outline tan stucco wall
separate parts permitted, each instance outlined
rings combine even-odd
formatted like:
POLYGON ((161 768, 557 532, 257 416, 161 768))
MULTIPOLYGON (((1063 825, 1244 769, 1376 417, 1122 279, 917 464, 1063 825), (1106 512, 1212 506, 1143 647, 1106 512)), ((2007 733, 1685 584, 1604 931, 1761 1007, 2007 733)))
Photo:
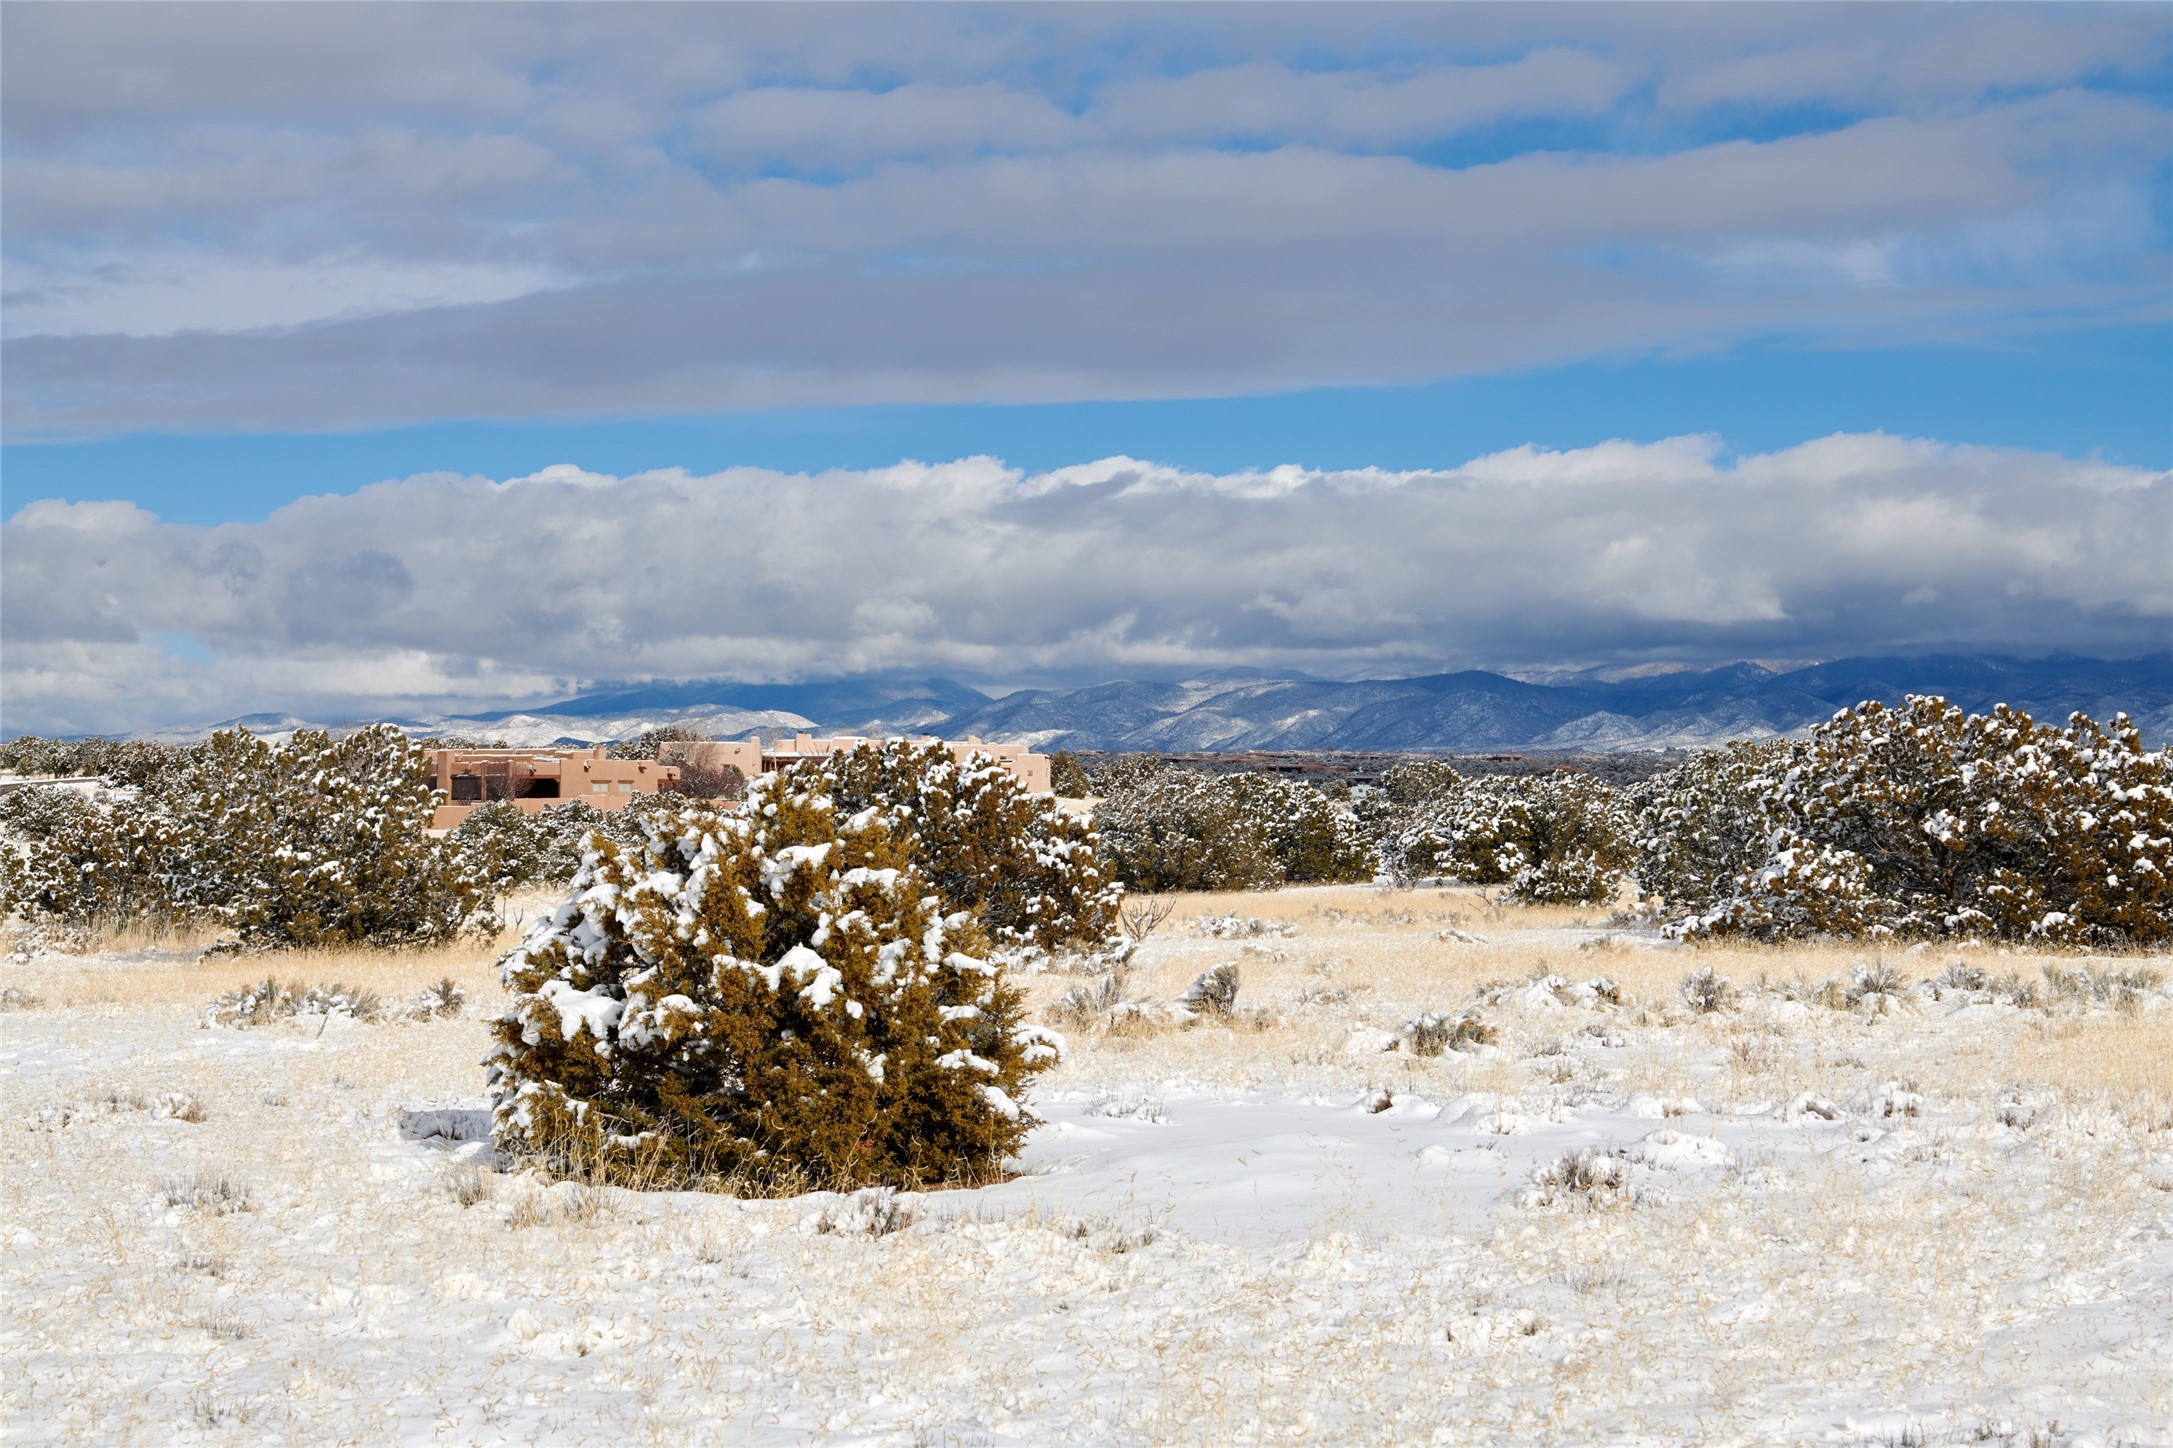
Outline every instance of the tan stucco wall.
MULTIPOLYGON (((506 801, 525 813, 534 813, 578 799, 601 811, 624 808, 636 794, 654 793, 678 775, 678 766, 662 762, 609 759, 602 745, 586 749, 552 750, 435 750, 430 755, 434 786, 451 796, 455 776, 485 772, 494 778, 501 770, 510 781, 557 780, 560 789, 556 798, 513 798, 506 801)), ((440 805, 433 814, 432 828, 454 828, 484 801, 462 802, 440 805)))
POLYGON ((754 740, 736 741, 668 742, 660 745, 660 759, 681 764, 690 764, 707 769, 717 769, 727 765, 737 768, 744 778, 751 780, 762 773, 762 755, 760 743, 754 740))
MULTIPOLYGON (((667 743, 660 748, 661 759, 694 762, 710 767, 730 763, 749 779, 805 759, 821 758, 874 741, 862 736, 819 736, 801 734, 772 741, 766 746, 757 740, 667 743)), ((1024 745, 992 744, 970 738, 965 741, 940 741, 960 760, 977 750, 998 760, 1032 792, 1051 792, 1049 757, 1031 753, 1024 745)))

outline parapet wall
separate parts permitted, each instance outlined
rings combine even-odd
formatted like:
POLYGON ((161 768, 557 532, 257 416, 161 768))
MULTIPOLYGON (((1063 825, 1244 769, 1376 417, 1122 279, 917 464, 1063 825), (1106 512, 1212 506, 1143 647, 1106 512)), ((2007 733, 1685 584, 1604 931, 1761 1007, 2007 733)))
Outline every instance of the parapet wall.
POLYGON ((482 803, 503 801, 528 814, 578 800, 600 810, 622 809, 638 794, 656 793, 678 779, 678 765, 660 761, 610 759, 602 745, 583 749, 442 749, 429 752, 434 785, 450 800, 434 812, 432 828, 453 829, 482 803))
MULTIPOLYGON (((769 741, 751 740, 666 743, 660 747, 660 759, 712 770, 730 764, 750 779, 810 759, 823 758, 864 744, 882 742, 862 736, 817 736, 803 734, 769 741)), ((1051 793, 1050 760, 1020 745, 988 743, 973 737, 960 742, 929 739, 917 741, 943 744, 960 761, 977 751, 999 762, 1032 793, 1051 793)))

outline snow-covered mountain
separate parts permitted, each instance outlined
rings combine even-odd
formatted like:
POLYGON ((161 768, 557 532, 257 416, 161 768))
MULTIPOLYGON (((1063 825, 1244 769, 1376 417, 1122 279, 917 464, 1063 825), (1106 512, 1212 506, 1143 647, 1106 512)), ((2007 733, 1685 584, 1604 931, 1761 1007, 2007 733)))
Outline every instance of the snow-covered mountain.
MULTIPOLYGON (((554 705, 538 712, 500 712, 476 716, 428 714, 390 719, 413 736, 457 736, 518 748, 581 745, 632 738, 654 728, 680 724, 715 738, 741 737, 754 732, 791 732, 822 727, 804 716, 779 710, 753 710, 711 706, 635 710, 613 714, 571 714, 554 705)), ((358 721, 311 721, 291 715, 253 714, 202 725, 163 730, 146 737, 169 743, 189 743, 220 729, 243 728, 274 743, 285 742, 295 730, 308 727, 341 728, 358 721)))
POLYGON ((672 725, 688 727, 710 738, 735 738, 757 732, 772 733, 814 729, 820 726, 803 716, 779 710, 753 710, 698 705, 690 708, 638 710, 615 714, 571 715, 553 710, 496 714, 487 717, 431 716, 395 721, 412 734, 453 735, 520 748, 586 744, 634 738, 649 730, 672 725))
POLYGON ((1241 680, 1163 684, 1115 682, 1082 689, 1020 691, 947 721, 944 732, 1030 742, 1045 747, 1164 751, 1312 749, 1489 751, 1503 749, 1615 750, 1684 747, 1794 733, 1866 698, 1897 702, 1909 693, 1939 693, 1976 712, 2003 701, 2053 721, 2079 709, 2101 719, 2125 710, 2154 743, 2173 741, 2173 654, 2117 663, 2075 659, 2034 661, 1981 657, 1840 660, 1780 673, 1749 663, 1719 669, 1536 684, 1481 671, 1379 681, 1241 680))
MULTIPOLYGON (((1951 656, 1847 659, 1782 670, 1745 662, 1709 670, 1556 672, 1540 681, 1474 671, 1392 680, 1331 681, 1267 677, 1239 671, 1180 682, 1115 681, 1077 688, 1021 690, 995 699, 951 680, 854 680, 810 685, 668 684, 612 689, 529 710, 397 720, 412 732, 465 735, 522 746, 609 741, 679 724, 719 738, 808 729, 876 735, 923 732, 1055 748, 1174 751, 1325 749, 1482 752, 1508 749, 1598 751, 1686 747, 1794 733, 1866 698, 1897 702, 1909 693, 1939 693, 1976 712, 2003 701, 2055 722, 2078 709, 2102 720, 2125 710, 2153 745, 2173 744, 2173 652, 2125 661, 1951 656)), ((261 733, 284 734, 306 722, 291 716, 256 715, 235 721, 261 733)), ((159 736, 192 739, 217 725, 159 736)))
POLYGON ((207 724, 187 725, 152 731, 140 736, 155 742, 169 744, 193 743, 218 730, 242 729, 275 743, 284 743, 296 730, 313 727, 324 727, 323 723, 291 714, 265 712, 248 714, 207 724))

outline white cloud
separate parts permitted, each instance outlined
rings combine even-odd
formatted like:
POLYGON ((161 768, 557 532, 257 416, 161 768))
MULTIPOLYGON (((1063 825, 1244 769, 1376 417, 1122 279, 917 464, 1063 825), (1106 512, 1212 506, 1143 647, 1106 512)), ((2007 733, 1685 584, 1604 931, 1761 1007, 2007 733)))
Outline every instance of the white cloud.
POLYGON ((985 150, 1002 152, 1041 151, 1077 144, 1085 137, 1079 121, 1044 98, 987 81, 973 86, 906 85, 885 91, 768 87, 741 91, 711 105, 699 122, 717 159, 742 166, 783 165, 799 171, 863 165, 874 159, 969 156, 985 150))
POLYGON ((4 525, 6 729, 127 727, 302 705, 337 713, 528 699, 589 680, 671 677, 808 678, 900 668, 1004 680, 1243 665, 1345 675, 1652 656, 1816 656, 1943 647, 2131 653, 2162 644, 2173 618, 2162 544, 2173 531, 2173 477, 2098 462, 1875 435, 1838 436, 1731 461, 1716 438, 1681 438, 1556 453, 1527 447, 1438 471, 1205 475, 1119 458, 1029 477, 988 458, 796 477, 743 468, 700 478, 673 469, 616 479, 568 467, 504 481, 434 474, 291 504, 260 523, 197 527, 160 523, 125 505, 32 504, 4 525))
POLYGON ((2161 156, 2173 150, 2157 110, 2117 96, 2028 100, 1963 116, 1877 119, 1825 134, 1641 156, 1532 155, 1451 171, 1408 158, 1291 147, 1261 152, 1075 153, 882 168, 834 185, 773 177, 636 194, 614 215, 524 235, 530 261, 569 283, 493 304, 421 310, 270 332, 15 338, 8 343, 7 423, 16 437, 148 428, 377 426, 420 417, 693 412, 833 403, 1002 401, 1216 395, 1420 380, 1662 346, 1711 346, 1772 333, 1902 336, 1912 327, 1987 325, 2039 305, 2099 320, 2142 314, 2162 289, 2131 252, 2093 258, 2072 277, 2060 246, 2044 254, 2061 284, 1985 268, 1968 229, 2061 208, 2068 190, 2104 180, 2061 154, 2116 143, 2161 156), (1713 255, 1844 257, 1866 237, 1910 260, 1890 286, 1830 266, 1715 267, 1713 255))
POLYGON ((2165 101, 2135 83, 2169 51, 2163 9, 1971 7, 1286 7, 411 7, 360 14, 345 7, 16 7, 8 11, 4 68, 7 426, 15 439, 160 428, 325 428, 478 417, 720 410, 788 405, 1200 396, 1414 380, 1806 331, 1872 336, 2138 318, 2163 294, 2165 101))
POLYGON ((1638 67, 1575 48, 1543 48, 1502 65, 1422 67, 1406 76, 1369 70, 1298 70, 1272 61, 1201 71, 1182 76, 1130 79, 1103 91, 1089 117, 1104 135, 1150 143, 1270 140, 1330 146, 1381 147, 1436 140, 1500 121, 1534 117, 1581 118, 1604 114, 1618 103, 1637 77, 1638 67))
POLYGON ((406 265, 361 258, 327 258, 307 264, 241 263, 222 255, 164 254, 92 279, 35 266, 11 268, 9 303, 0 319, 6 336, 110 334, 154 336, 193 331, 245 331, 454 305, 485 304, 545 290, 559 282, 547 269, 434 262, 406 265))
POLYGON ((2075 8, 2056 13, 2021 5, 1985 8, 1959 27, 1929 6, 1912 14, 1889 12, 1845 37, 1801 37, 1794 43, 1713 58, 1680 68, 1661 82, 1658 96, 1665 107, 1688 109, 1726 104, 1766 110, 1813 104, 1840 108, 1874 104, 1911 108, 1935 106, 1996 91, 2063 86, 2094 75, 2143 73, 2164 58, 2167 32, 2162 17, 2117 6, 2075 8))

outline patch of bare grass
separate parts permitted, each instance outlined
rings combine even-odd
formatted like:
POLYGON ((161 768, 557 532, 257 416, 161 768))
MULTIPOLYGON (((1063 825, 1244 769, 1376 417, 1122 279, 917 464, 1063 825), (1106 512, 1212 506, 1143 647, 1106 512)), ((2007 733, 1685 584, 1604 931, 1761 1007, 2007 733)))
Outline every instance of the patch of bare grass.
POLYGON ((252 1211, 254 1206, 252 1190, 244 1181, 223 1171, 201 1169, 187 1174, 171 1176, 163 1180, 154 1196, 154 1201, 164 1209, 215 1216, 252 1211))

